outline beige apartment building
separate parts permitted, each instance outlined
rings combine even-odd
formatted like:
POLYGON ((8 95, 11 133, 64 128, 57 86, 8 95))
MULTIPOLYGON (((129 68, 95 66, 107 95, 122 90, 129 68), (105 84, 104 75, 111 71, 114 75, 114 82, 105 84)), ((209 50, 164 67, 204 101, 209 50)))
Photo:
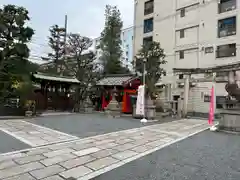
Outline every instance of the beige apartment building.
MULTIPOLYGON (((184 91, 183 84, 184 75, 173 75, 173 68, 202 68, 228 64, 240 61, 240 8, 240 0, 135 0, 134 29, 134 45, 133 54, 135 55, 144 43, 151 41, 156 41, 160 42, 162 47, 165 51, 167 63, 164 68, 167 70, 167 76, 162 79, 160 83, 166 85, 160 96, 166 101, 171 101, 183 96, 184 91)), ((211 77, 205 74, 191 75, 188 105, 188 112, 207 113, 209 108, 209 102, 210 89, 212 86, 211 77)), ((216 102, 226 95, 225 87, 226 79, 225 74, 217 74, 216 93, 216 102)), ((216 105, 217 111, 221 110, 221 106, 216 105)))

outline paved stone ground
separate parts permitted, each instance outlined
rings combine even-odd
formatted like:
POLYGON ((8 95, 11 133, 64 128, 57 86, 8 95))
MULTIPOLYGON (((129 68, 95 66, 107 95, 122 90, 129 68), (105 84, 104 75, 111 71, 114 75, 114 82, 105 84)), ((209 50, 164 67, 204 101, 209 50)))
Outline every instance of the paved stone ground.
POLYGON ((0 179, 7 180, 34 180, 38 179, 51 180, 60 180, 67 179, 71 177, 81 180, 90 179, 111 170, 151 153, 171 144, 191 136, 204 130, 208 127, 206 121, 187 119, 183 120, 149 126, 127 130, 105 134, 63 143, 56 144, 10 153, 0 155, 0 179))
MULTIPOLYGON (((41 117, 30 120, 29 122, 43 126, 63 132, 76 136, 81 137, 81 138, 103 134, 117 131, 129 129, 142 127, 140 120, 136 119, 132 119, 131 117, 111 118, 106 116, 106 115, 99 113, 94 113, 92 114, 76 114, 65 116, 63 115, 61 116, 41 117)), ((165 118, 158 123, 161 123, 170 121, 172 121, 166 118, 165 118)), ((148 123, 147 126, 150 125, 155 124, 157 123, 148 123)))
POLYGON ((0 132, 0 153, 6 153, 12 151, 20 150, 23 149, 30 148, 30 146, 22 142, 7 134, 1 131, 0 132))
POLYGON ((67 141, 75 139, 77 139, 78 138, 61 132, 55 131, 51 129, 40 126, 26 122, 27 121, 17 120, 3 120, 5 121, 0 121, 0 130, 8 134, 25 143, 33 147, 56 143, 58 142, 67 141))
POLYGON ((177 143, 171 145, 142 158, 136 160, 109 172, 101 175, 92 180, 168 180, 170 180, 240 180, 240 140, 239 135, 234 135, 217 132, 204 131, 203 132, 177 143))

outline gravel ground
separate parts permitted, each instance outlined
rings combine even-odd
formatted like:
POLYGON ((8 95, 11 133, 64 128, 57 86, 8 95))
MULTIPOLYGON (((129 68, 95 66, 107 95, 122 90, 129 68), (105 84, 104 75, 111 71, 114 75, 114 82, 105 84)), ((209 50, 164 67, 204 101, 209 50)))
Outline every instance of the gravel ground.
MULTIPOLYGON (((96 135, 108 133, 117 131, 129 129, 141 127, 143 126, 138 119, 133 119, 130 117, 112 118, 100 113, 98 114, 81 114, 69 115, 55 116, 41 117, 30 120, 30 122, 63 132, 83 138, 84 137, 94 136, 96 135)), ((171 121, 168 119, 166 119, 162 121, 157 123, 162 123, 166 121, 171 121)), ((157 122, 153 123, 148 123, 147 125, 157 124, 155 123, 157 122)))
POLYGON ((30 148, 30 146, 22 142, 7 134, 1 131, 0 132, 0 153, 5 153, 18 150, 27 149, 25 148, 30 148))
POLYGON ((93 179, 95 180, 166 180, 240 180, 240 136, 222 133, 218 133, 207 131, 204 132, 162 149, 142 158, 136 160, 116 169, 93 179))

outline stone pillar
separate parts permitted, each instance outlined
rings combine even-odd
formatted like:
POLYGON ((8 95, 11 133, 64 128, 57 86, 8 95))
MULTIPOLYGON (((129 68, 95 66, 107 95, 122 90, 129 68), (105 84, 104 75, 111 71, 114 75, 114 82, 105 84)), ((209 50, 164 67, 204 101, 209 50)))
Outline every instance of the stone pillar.
POLYGON ((168 84, 168 100, 171 101, 172 99, 172 84, 168 84))
POLYGON ((178 107, 177 111, 178 117, 180 117, 181 119, 182 115, 182 102, 183 102, 181 97, 179 98, 178 99, 178 107))
POLYGON ((228 82, 231 84, 235 83, 235 72, 234 71, 230 71, 228 75, 228 82))
POLYGON ((187 75, 184 80, 184 92, 183 107, 183 117, 186 117, 188 109, 188 104, 189 90, 189 75, 187 75))

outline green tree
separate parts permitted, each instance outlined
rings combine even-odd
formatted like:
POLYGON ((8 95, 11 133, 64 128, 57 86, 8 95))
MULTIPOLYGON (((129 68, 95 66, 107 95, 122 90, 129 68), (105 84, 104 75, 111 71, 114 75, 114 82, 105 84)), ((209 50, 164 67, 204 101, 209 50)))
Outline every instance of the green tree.
POLYGON ((102 51, 101 61, 102 61, 103 70, 105 74, 123 74, 129 72, 127 71, 129 70, 122 66, 121 61, 120 59, 122 55, 121 43, 121 32, 123 24, 123 23, 120 16, 120 12, 116 6, 113 6, 107 5, 105 11, 105 25, 104 29, 101 34, 101 38, 100 47, 102 51))
POLYGON ((160 80, 162 76, 166 74, 166 72, 162 67, 162 65, 167 63, 165 60, 165 56, 164 51, 161 47, 159 42, 150 42, 152 43, 145 44, 139 51, 136 58, 136 63, 135 68, 137 73, 143 74, 144 63, 145 63, 146 69, 146 80, 147 92, 150 97, 153 98, 156 91, 155 84, 160 80))
POLYGON ((57 25, 54 25, 50 27, 49 46, 51 47, 52 51, 52 53, 49 53, 48 56, 49 57, 52 62, 53 60, 54 66, 52 67, 48 67, 51 69, 47 70, 51 72, 54 74, 59 74, 62 70, 63 60, 62 62, 65 52, 65 35, 66 31, 65 28, 62 28, 57 25))
POLYGON ((25 76, 29 74, 29 63, 28 59, 30 51, 27 44, 31 39, 34 33, 33 29, 27 26, 26 23, 30 20, 28 11, 24 7, 20 7, 13 5, 6 5, 1 9, 0 7, 0 99, 3 100, 12 93, 15 86, 23 81, 25 76))
POLYGON ((82 36, 79 34, 70 34, 68 37, 67 45, 68 57, 69 55, 68 60, 65 61, 65 68, 64 74, 67 75, 71 75, 76 77, 80 82, 79 86, 77 86, 77 89, 75 95, 78 105, 83 105, 83 101, 86 99, 89 94, 90 88, 91 87, 96 83, 97 78, 99 75, 96 70, 97 70, 97 65, 95 62, 96 57, 94 52, 89 51, 89 47, 91 47, 93 42, 90 38, 82 36))

